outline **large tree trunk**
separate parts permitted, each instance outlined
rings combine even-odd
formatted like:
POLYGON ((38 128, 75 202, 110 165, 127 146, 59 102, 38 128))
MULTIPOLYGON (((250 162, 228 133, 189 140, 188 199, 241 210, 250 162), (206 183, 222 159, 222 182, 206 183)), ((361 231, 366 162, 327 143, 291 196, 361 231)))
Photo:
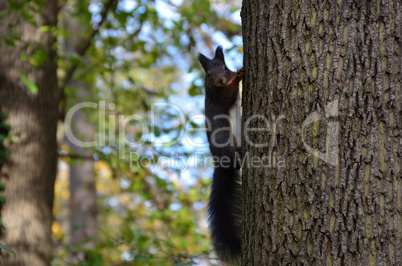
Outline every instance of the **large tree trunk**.
MULTIPOLYGON (((57 19, 57 1, 49 0, 43 6, 41 13, 33 16, 38 26, 33 26, 13 13, 2 18, 0 28, 0 38, 1 42, 0 51, 0 100, 1 108, 8 117, 7 123, 11 125, 11 135, 14 141, 7 146, 8 157, 1 173, 1 181, 6 187, 4 194, 6 198, 6 203, 1 213, 1 218, 4 223, 4 228, 1 233, 0 243, 8 245, 15 250, 17 257, 4 255, 4 265, 49 265, 51 253, 51 231, 54 190, 54 183, 57 167, 57 148, 56 133, 58 113, 58 98, 56 68, 56 53, 54 49, 55 40, 50 33, 39 31, 39 26, 45 25, 56 25, 57 19), (41 66, 34 68, 30 66, 28 62, 21 62, 20 57, 21 50, 28 52, 39 47, 48 53, 47 59, 41 66), (6 37, 10 37, 10 29, 9 24, 16 23, 19 18, 16 29, 22 33, 22 42, 17 41, 15 46, 7 46, 3 41, 6 37), (21 80, 21 73, 26 73, 27 77, 38 86, 39 90, 37 94, 32 94, 25 86, 21 80), (28 50, 23 42, 34 45, 28 50)), ((6 9, 8 1, 0 1, 0 11, 6 9)))
POLYGON ((249 165, 243 168, 243 184, 245 195, 245 227, 243 239, 243 265, 310 264, 359 265, 402 265, 401 170, 401 91, 402 7, 400 1, 268 1, 244 0, 242 14, 243 28, 245 77, 243 91, 243 125, 249 128, 267 128, 267 121, 261 118, 254 118, 247 124, 247 120, 254 115, 260 115, 269 120, 268 131, 246 131, 248 139, 243 137, 243 147, 249 154, 249 158, 271 156, 272 167, 253 167, 249 165), (258 148, 251 143, 267 144, 258 148))

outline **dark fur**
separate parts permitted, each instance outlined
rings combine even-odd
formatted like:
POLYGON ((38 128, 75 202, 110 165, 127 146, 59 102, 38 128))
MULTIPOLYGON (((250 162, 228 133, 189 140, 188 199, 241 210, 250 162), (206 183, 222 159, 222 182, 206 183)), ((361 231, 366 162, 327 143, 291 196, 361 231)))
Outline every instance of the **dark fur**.
POLYGON ((240 166, 240 153, 236 153, 241 149, 237 145, 235 137, 232 133, 230 120, 228 119, 230 110, 234 105, 237 99, 239 82, 242 78, 243 70, 241 69, 237 73, 229 70, 225 64, 223 51, 221 46, 217 46, 214 59, 209 59, 200 53, 197 57, 206 73, 205 80, 205 88, 206 92, 205 101, 205 108, 207 135, 211 152, 214 158, 220 160, 227 157, 226 163, 221 162, 215 162, 208 212, 209 226, 213 245, 217 254, 221 260, 228 262, 239 262, 241 255, 241 186, 238 173, 240 166), (228 116, 219 118, 219 115, 228 116))

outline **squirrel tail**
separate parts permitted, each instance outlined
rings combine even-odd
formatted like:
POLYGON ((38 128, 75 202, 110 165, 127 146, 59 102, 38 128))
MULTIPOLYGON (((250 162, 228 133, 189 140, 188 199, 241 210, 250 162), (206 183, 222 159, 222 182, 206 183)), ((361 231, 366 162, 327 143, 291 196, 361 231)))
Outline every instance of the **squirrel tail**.
POLYGON ((216 253, 222 261, 235 263, 236 262, 240 262, 242 249, 241 244, 241 213, 242 209, 241 192, 241 186, 239 178, 238 170, 234 169, 215 167, 211 189, 210 199, 208 207, 208 212, 209 226, 213 245, 216 253))

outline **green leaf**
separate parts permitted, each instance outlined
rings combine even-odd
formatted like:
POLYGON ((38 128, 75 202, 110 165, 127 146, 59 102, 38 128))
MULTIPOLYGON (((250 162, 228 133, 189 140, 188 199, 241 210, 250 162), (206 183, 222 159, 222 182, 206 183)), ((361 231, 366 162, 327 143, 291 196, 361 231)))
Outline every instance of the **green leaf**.
POLYGON ((159 127, 155 126, 154 129, 154 133, 156 137, 159 137, 161 135, 161 131, 159 127))
MULTIPOLYGON (((7 155, 5 150, 3 149, 1 149, 0 152, 0 166, 5 162, 7 155)), ((2 148, 1 145, 0 148, 2 148)))
POLYGON ((23 7, 23 3, 20 3, 20 1, 10 0, 8 1, 11 8, 11 9, 18 10, 22 8, 23 7))
POLYGON ((10 39, 4 39, 5 44, 8 46, 15 46, 15 44, 14 40, 10 39))
POLYGON ((34 67, 37 67, 43 65, 46 61, 48 57, 48 53, 45 51, 38 49, 36 49, 33 54, 29 59, 30 64, 34 67))
POLYGON ((21 79, 25 86, 29 89, 32 94, 37 94, 38 92, 38 88, 35 83, 31 82, 27 77, 26 75, 21 75, 21 79))
POLYGON ((5 124, 0 121, 0 134, 2 134, 7 135, 9 131, 11 128, 11 126, 7 124, 5 124))
POLYGON ((14 257, 16 257, 16 253, 8 246, 6 245, 0 244, 0 249, 4 249, 3 250, 10 253, 14 255, 14 257))
POLYGON ((48 32, 50 30, 50 26, 48 25, 43 25, 39 27, 39 31, 42 32, 48 32))
POLYGON ((34 1, 37 5, 41 5, 46 3, 46 0, 34 0, 34 1))
POLYGON ((198 87, 194 85, 192 85, 189 90, 189 95, 193 97, 198 95, 202 95, 202 88, 200 87, 198 87))

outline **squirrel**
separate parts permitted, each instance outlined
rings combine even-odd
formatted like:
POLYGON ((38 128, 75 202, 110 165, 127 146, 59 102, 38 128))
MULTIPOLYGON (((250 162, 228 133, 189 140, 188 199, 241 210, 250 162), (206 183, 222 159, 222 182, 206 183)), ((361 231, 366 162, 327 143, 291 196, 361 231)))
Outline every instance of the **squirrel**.
POLYGON ((210 59, 200 53, 196 56, 198 60, 206 73, 204 82, 205 84, 205 111, 207 134, 210 150, 214 160, 214 170, 208 207, 208 219, 212 242, 213 246, 218 257, 224 262, 233 263, 240 262, 241 256, 241 217, 242 207, 240 178, 238 173, 241 166, 241 147, 239 147, 231 128, 231 121, 229 115, 230 109, 235 105, 239 91, 239 84, 243 77, 243 67, 235 73, 228 69, 225 63, 222 47, 217 46, 214 59, 210 59))

